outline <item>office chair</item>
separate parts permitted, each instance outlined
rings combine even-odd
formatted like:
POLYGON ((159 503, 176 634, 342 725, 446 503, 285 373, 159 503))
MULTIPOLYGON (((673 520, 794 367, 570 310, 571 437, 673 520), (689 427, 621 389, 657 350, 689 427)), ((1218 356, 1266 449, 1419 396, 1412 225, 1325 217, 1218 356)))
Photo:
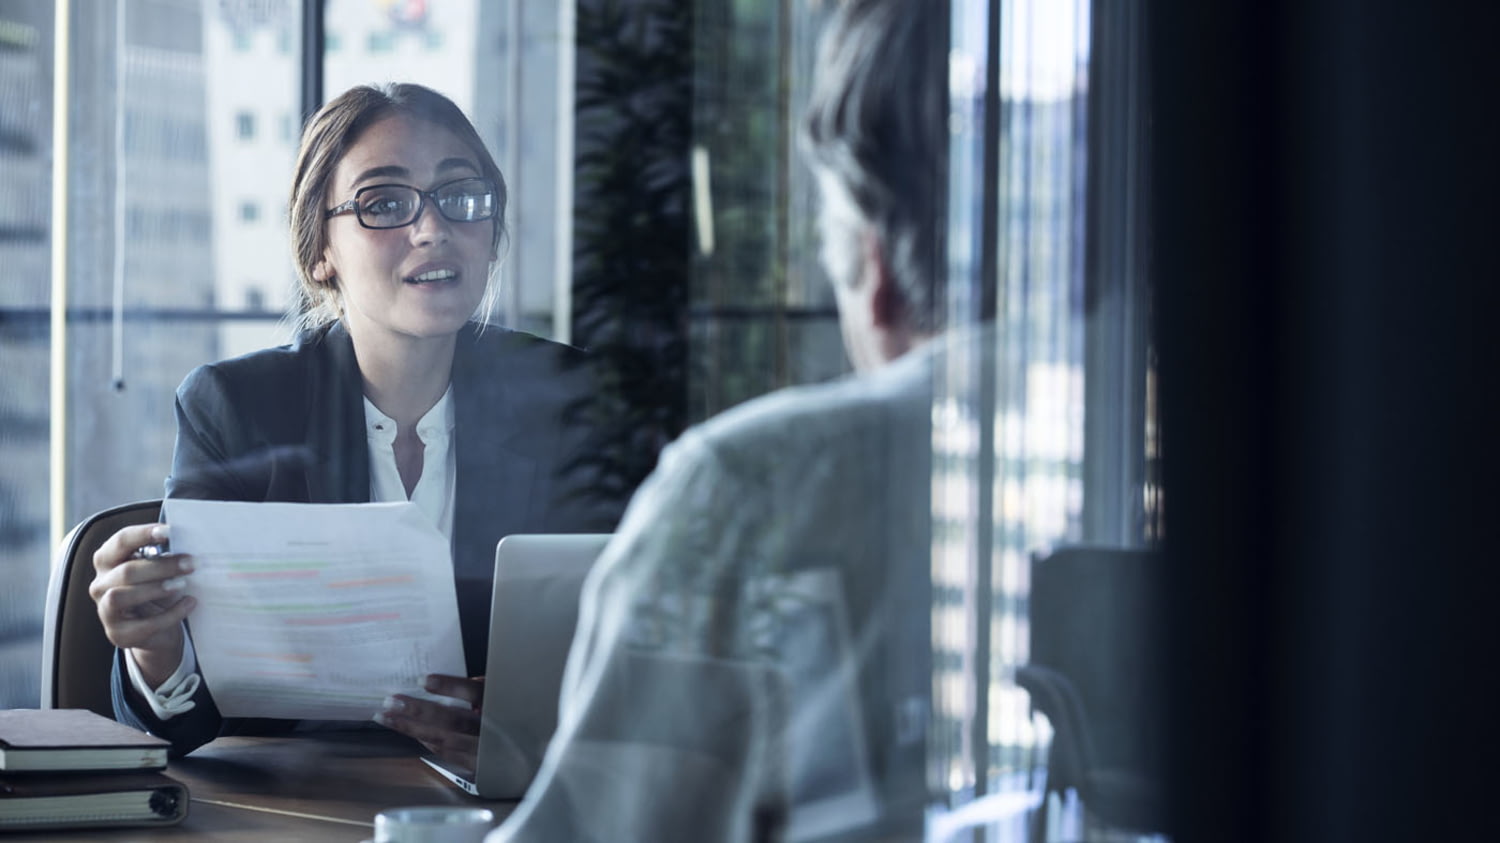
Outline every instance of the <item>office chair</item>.
POLYGON ((112 718, 110 679, 114 648, 105 635, 88 589, 94 574, 93 553, 122 526, 156 522, 162 505, 160 499, 129 503, 102 511, 83 520, 65 536, 53 561, 45 610, 42 651, 41 708, 84 708, 112 718))
POLYGON ((1073 545, 1033 559, 1030 604, 1031 662, 1017 669, 1016 682, 1030 693, 1033 709, 1045 713, 1055 732, 1048 753, 1043 805, 1032 818, 1033 840, 1046 840, 1046 796, 1075 791, 1084 807, 1084 824, 1143 834, 1163 832, 1165 807, 1161 790, 1164 737, 1161 733, 1156 597, 1160 592, 1160 557, 1149 551, 1073 545))

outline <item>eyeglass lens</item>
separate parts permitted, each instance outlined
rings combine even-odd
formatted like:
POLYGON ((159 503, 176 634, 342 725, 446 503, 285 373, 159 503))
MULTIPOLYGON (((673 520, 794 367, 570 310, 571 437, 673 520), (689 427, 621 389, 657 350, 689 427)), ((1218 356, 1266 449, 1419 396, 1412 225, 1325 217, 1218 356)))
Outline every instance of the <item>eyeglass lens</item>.
MULTIPOLYGON (((416 188, 402 185, 380 185, 360 190, 356 195, 356 209, 360 222, 370 228, 390 228, 404 226, 414 221, 419 212, 424 194, 416 188)), ((495 193, 486 180, 475 178, 448 183, 427 194, 442 217, 455 222, 469 222, 491 219, 495 212, 495 193)))

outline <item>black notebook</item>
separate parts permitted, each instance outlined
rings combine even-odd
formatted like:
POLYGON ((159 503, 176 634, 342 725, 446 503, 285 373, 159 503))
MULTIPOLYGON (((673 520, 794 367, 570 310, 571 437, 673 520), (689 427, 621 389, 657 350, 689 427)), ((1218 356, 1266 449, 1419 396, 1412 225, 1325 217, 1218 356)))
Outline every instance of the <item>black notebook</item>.
POLYGON ((189 796, 186 785, 159 772, 78 773, 28 773, 0 776, 0 831, 28 829, 67 829, 113 826, 162 826, 178 823, 187 815, 189 796))
POLYGON ((169 742, 90 711, 81 709, 0 709, 0 772, 48 772, 110 770, 158 770, 166 767, 169 742))

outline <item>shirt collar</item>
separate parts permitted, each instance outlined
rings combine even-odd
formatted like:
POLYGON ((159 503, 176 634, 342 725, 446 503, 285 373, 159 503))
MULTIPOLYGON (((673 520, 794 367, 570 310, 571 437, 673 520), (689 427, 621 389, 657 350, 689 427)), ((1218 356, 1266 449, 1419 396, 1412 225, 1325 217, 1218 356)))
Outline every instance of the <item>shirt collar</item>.
MULTIPOLYGON (((451 384, 439 400, 417 423, 416 432, 421 441, 428 444, 450 437, 455 424, 455 417, 451 384)), ((394 441, 397 426, 394 420, 383 413, 365 396, 363 398, 367 438, 387 444, 394 441)))

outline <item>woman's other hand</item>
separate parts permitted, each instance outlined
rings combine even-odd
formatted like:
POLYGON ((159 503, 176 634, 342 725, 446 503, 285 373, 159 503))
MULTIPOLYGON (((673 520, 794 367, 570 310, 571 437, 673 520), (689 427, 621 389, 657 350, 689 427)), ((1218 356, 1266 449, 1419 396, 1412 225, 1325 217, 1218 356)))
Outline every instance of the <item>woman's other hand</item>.
POLYGON ((397 694, 387 699, 384 708, 374 716, 376 722, 419 741, 443 761, 471 770, 476 767, 483 693, 483 677, 467 678, 433 673, 424 679, 424 689, 430 693, 458 700, 462 706, 397 694))
POLYGON ((183 651, 183 622, 197 602, 181 592, 187 585, 186 576, 194 569, 190 557, 170 554, 157 555, 141 549, 160 545, 169 538, 169 530, 165 524, 125 526, 108 539, 94 555, 95 576, 89 588, 107 637, 117 647, 129 650, 144 679, 154 688, 169 678, 181 662, 183 651))

